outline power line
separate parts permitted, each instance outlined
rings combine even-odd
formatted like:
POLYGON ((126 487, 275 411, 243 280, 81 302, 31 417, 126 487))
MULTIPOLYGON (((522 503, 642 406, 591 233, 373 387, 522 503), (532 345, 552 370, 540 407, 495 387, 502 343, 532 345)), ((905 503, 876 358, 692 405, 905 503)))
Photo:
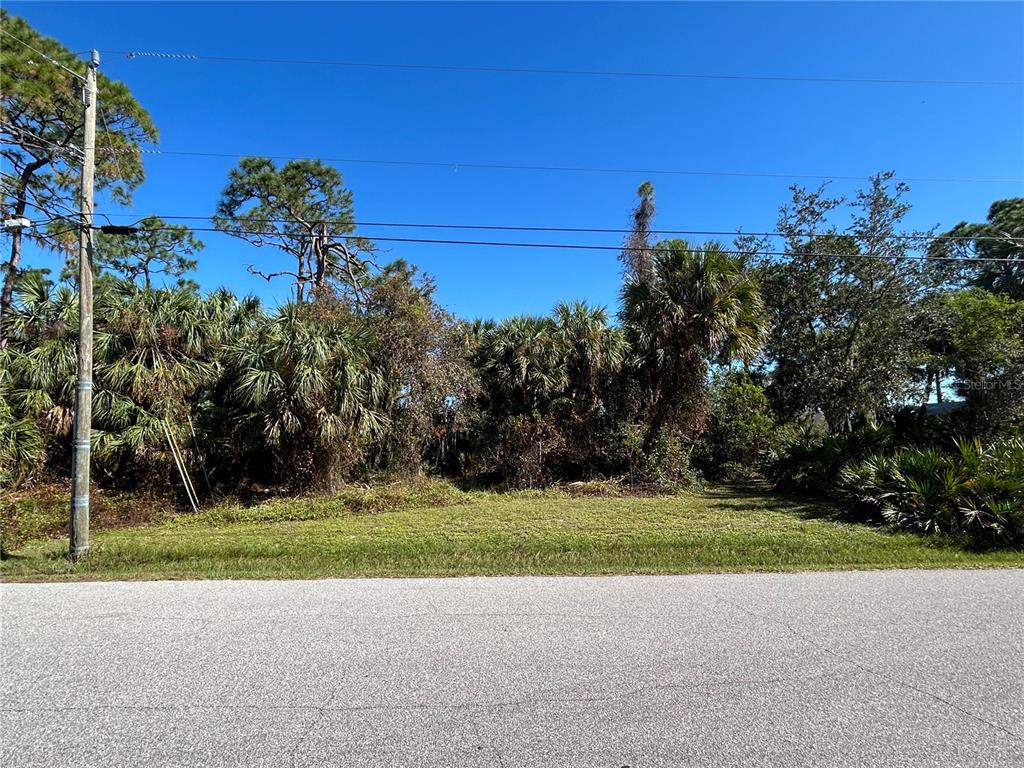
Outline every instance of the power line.
POLYGON ((1016 86, 1024 81, 1018 80, 907 79, 764 75, 736 75, 705 73, 629 71, 460 65, 420 64, 303 59, 285 59, 258 57, 241 57, 141 51, 105 51, 110 54, 125 55, 128 59, 151 58, 168 61, 204 61, 228 63, 330 66, 348 68, 522 74, 559 75, 691 80, 795 82, 855 84, 987 86, 1016 86))
MULTIPOLYGON (((153 156, 176 156, 237 159, 256 156, 278 161, 316 161, 340 163, 444 168, 457 171, 463 168, 478 170, 509 170, 555 172, 600 173, 640 175, 679 175, 683 176, 794 179, 824 181, 867 181, 871 175, 838 175, 768 172, 683 170, 679 169, 623 168, 587 166, 561 166, 518 164, 470 163, 459 161, 429 161, 394 159, 376 159, 264 154, 256 152, 240 153, 175 150, 167 150, 152 148, 139 148, 141 154, 153 156)), ((920 183, 1024 183, 1024 177, 924 177, 902 176, 897 180, 920 183)), ((125 153, 126 149, 111 149, 112 152, 125 153)), ((0 139, 0 143, 17 143, 0 139)), ((76 146, 68 144, 68 148, 78 150, 76 146)))
MULTIPOLYGON (((55 206, 67 210, 76 218, 80 217, 80 212, 57 197, 52 191, 47 188, 48 198, 42 195, 32 187, 26 186, 22 190, 27 194, 32 196, 34 200, 25 199, 26 203, 41 213, 49 217, 46 221, 38 223, 43 224, 50 223, 58 218, 67 218, 59 213, 55 218, 45 206, 55 206)), ((14 196, 18 194, 16 188, 21 186, 20 179, 13 175, 0 171, 0 180, 6 181, 8 194, 14 196)), ((104 214, 94 214, 105 217, 109 222, 109 217, 104 214)))
POLYGON ((104 130, 104 135, 108 148, 111 153, 118 173, 122 180, 128 181, 128 177, 124 174, 119 157, 123 153, 118 152, 114 145, 111 133, 103 110, 98 110, 100 115, 104 130))
MULTIPOLYGON (((463 168, 479 170, 513 170, 559 172, 604 173, 642 175, 676 175, 706 177, 732 177, 755 178, 799 179, 825 181, 866 181, 871 175, 810 174, 800 173, 734 171, 720 171, 582 166, 463 162, 455 160, 445 161, 335 157, 304 155, 280 155, 255 152, 219 152, 188 150, 168 150, 152 148, 139 148, 142 154, 154 156, 175 156, 236 159, 247 157, 260 157, 278 161, 315 161, 341 163, 380 165, 435 167, 458 171, 463 168)), ((924 177, 902 176, 898 180, 910 182, 961 183, 1024 183, 1024 177, 924 177)), ((128 150, 113 150, 121 153, 128 150)))
POLYGON ((64 70, 85 83, 86 78, 83 75, 62 64, 50 56, 22 40, 4 29, 0 28, 0 32, 10 37, 27 48, 40 55, 46 61, 64 70))
MULTIPOLYGON (((378 237, 355 233, 346 233, 336 236, 348 239, 363 239, 382 242, 412 243, 524 248, 599 251, 640 251, 653 253, 678 251, 695 252, 701 250, 697 248, 678 249, 653 247, 648 248, 623 246, 536 242, 522 242, 398 237, 378 237)), ((811 256, 847 259, 858 259, 930 261, 999 262, 1021 263, 1019 259, 986 257, 936 257, 923 255, 873 254, 858 254, 822 252, 793 252, 779 251, 719 249, 722 253, 745 256, 761 255, 766 256, 811 256)), ((280 236, 280 231, 247 231, 242 234, 259 237, 280 236)), ((225 233, 225 230, 212 227, 193 227, 192 231, 225 233)), ((147 231, 172 231, 171 227, 157 227, 147 231)))
MULTIPOLYGON (((601 234, 629 234, 634 230, 622 228, 540 226, 518 225, 449 224, 443 223, 360 221, 354 221, 351 226, 398 228, 532 232, 590 233, 601 234)), ((756 231, 681 229, 651 229, 649 234, 660 235, 734 236, 777 237, 814 237, 818 234, 800 232, 788 233, 776 231, 756 231)), ((978 240, 1005 240, 998 235, 954 236, 923 234, 900 234, 885 235, 884 240, 931 240, 972 242, 978 240)), ((206 215, 171 215, 153 214, 136 220, 136 224, 151 219, 190 221, 210 221, 215 217, 206 215)), ((262 218, 258 219, 235 217, 235 220, 256 224, 268 224, 289 223, 294 220, 283 218, 262 218)), ((130 212, 112 212, 106 216, 132 217, 138 214, 130 212)), ((850 234, 825 232, 819 236, 847 236, 850 234)), ((319 225, 332 223, 316 219, 309 224, 319 225)))
MULTIPOLYGON (((143 154, 158 156, 162 155, 236 159, 254 156, 280 161, 318 160, 323 162, 380 165, 432 167, 458 170, 463 168, 478 170, 509 170, 555 172, 600 173, 642 175, 672 175, 706 177, 726 177, 796 179, 824 181, 866 181, 871 175, 831 175, 767 172, 713 171, 575 166, 493 163, 470 163, 458 161, 430 161, 391 159, 376 159, 283 155, 151 149, 141 149, 143 154)), ((903 181, 919 183, 925 182, 946 183, 1024 183, 1024 177, 899 177, 903 181)))
MULTIPOLYGON (((46 139, 12 124, 0 124, 0 130, 40 143, 39 149, 49 148, 57 155, 69 155, 74 159, 81 160, 82 150, 74 144, 59 144, 50 140, 46 139)), ((20 141, 0 138, 0 144, 4 144, 21 147, 25 144, 20 141)))

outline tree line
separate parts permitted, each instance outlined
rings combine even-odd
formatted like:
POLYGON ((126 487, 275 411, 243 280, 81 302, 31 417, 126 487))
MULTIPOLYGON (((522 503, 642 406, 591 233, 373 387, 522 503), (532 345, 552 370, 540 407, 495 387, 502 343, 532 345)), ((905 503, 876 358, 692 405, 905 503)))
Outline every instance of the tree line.
MULTIPOLYGON (((647 182, 638 189, 621 255, 621 297, 614 311, 577 301, 560 303, 546 316, 514 316, 499 321, 458 319, 437 303, 433 280, 402 259, 381 263, 373 242, 354 236, 353 197, 337 168, 316 160, 274 161, 250 156, 230 172, 212 220, 217 229, 285 259, 282 269, 249 268, 255 275, 289 283, 290 299, 276 309, 222 289, 205 293, 189 277, 205 246, 190 228, 146 218, 132 235, 95 235, 96 345, 93 442, 97 481, 112 487, 175 490, 177 461, 202 475, 211 492, 256 484, 327 490, 354 478, 434 472, 486 486, 517 487, 598 478, 662 487, 755 472, 792 487, 825 491, 850 486, 854 462, 924 447, 949 456, 961 440, 1003 446, 1024 428, 1024 198, 995 201, 985 222, 961 223, 943 234, 908 230, 909 188, 884 172, 849 199, 796 185, 778 213, 777 238, 738 235, 732 244, 654 238, 655 189, 647 182), (946 403, 951 412, 932 417, 936 402, 946 403)), ((3 96, 4 218, 41 213, 46 224, 10 234, 0 310, 0 481, 8 486, 68 473, 77 309, 73 274, 50 275, 23 264, 23 238, 54 252, 69 253, 76 186, 74 143, 80 134, 73 76, 55 66, 42 66, 16 44, 2 47, 3 96)), ((157 137, 151 118, 122 84, 100 79, 109 120, 99 138, 98 186, 123 203, 144 179, 139 143, 157 137)), ((70 69, 81 65, 65 48, 4 13, 3 26, 70 69)))

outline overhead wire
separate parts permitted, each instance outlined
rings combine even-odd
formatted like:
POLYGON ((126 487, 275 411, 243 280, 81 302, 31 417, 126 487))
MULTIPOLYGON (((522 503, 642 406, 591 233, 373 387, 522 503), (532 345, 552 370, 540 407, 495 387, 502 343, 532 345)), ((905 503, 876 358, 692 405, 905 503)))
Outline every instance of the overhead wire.
MULTIPOLYGON (((358 220, 351 222, 352 226, 394 228, 500 231, 543 232, 610 234, 629 234, 632 229, 598 227, 464 224, 376 221, 358 220)), ((659 229, 649 229, 651 235, 737 236, 772 237, 778 238, 819 236, 818 233, 792 232, 695 229, 659 229)), ((1003 240, 1007 238, 994 235, 962 236, 915 233, 895 233, 882 238, 888 240, 940 240, 946 242, 971 242, 979 240, 1003 240)), ((136 212, 109 212, 106 216, 136 217, 136 223, 154 219, 178 221, 211 221, 217 217, 208 215, 184 215, 152 214, 139 218, 136 212)), ((235 217, 234 220, 257 224, 271 224, 290 223, 292 219, 280 218, 249 218, 235 217)), ((820 236, 848 236, 848 232, 824 232, 820 236)), ((310 224, 319 225, 332 223, 324 220, 312 220, 310 224)))
POLYGON ((203 61, 229 63, 324 66, 348 68, 490 73, 588 76, 667 79, 735 81, 763 81, 856 84, 985 86, 1012 86, 1022 84, 1022 80, 991 80, 880 78, 769 75, 738 75, 713 73, 637 71, 518 67, 479 65, 457 65, 305 59, 210 55, 145 51, 129 51, 109 50, 104 53, 125 56, 129 59, 148 58, 167 61, 203 61))
POLYGON ((0 28, 0 33, 4 34, 13 39, 22 45, 40 55, 43 59, 67 72, 85 82, 86 80, 85 76, 64 65, 55 59, 14 35, 1 27, 0 28))
MULTIPOLYGON (((73 144, 67 144, 63 145, 44 138, 23 129, 18 126, 7 124, 0 126, 0 131, 5 131, 13 135, 17 134, 33 141, 39 142, 41 146, 47 147, 52 150, 57 154, 66 154, 71 156, 77 160, 81 160, 84 154, 81 148, 73 144)), ((5 144, 15 146, 24 146, 21 142, 0 138, 0 144, 5 144)))
MULTIPOLYGON (((729 171, 645 168, 625 168, 590 166, 573 166, 445 161, 338 157, 307 155, 282 155, 253 152, 217 152, 182 150, 168 150, 153 148, 138 148, 141 154, 152 156, 170 156, 235 159, 247 157, 261 157, 278 161, 315 161, 339 163, 442 168, 456 171, 463 168, 477 170, 498 170, 645 175, 672 175, 706 177, 768 178, 777 179, 831 181, 864 181, 870 179, 870 175, 788 173, 780 172, 729 171)), ((898 180, 919 183, 1024 183, 1024 177, 953 177, 931 176, 900 176, 898 180)), ((112 152, 122 154, 128 150, 111 148, 112 152)), ((81 152, 77 146, 68 144, 68 148, 81 152)), ((0 143, 17 143, 6 141, 0 139, 0 143)))
MULTIPOLYGON (((361 239, 377 242, 386 242, 524 248, 596 251, 633 252, 638 251, 654 253, 679 251, 698 252, 700 248, 642 247, 564 243, 494 241, 430 238, 380 237, 357 233, 342 233, 333 236, 350 240, 361 239)), ((744 256, 762 255, 767 256, 817 256, 826 258, 896 260, 989 262, 1019 262, 1019 259, 987 257, 961 257, 902 254, 860 254, 808 251, 801 252, 785 251, 718 249, 725 254, 744 256)), ((279 231, 264 231, 242 230, 238 233, 259 237, 281 236, 279 231)), ((193 227, 192 231, 231 234, 223 229, 214 227, 193 227)), ((172 227, 155 227, 146 231, 172 231, 172 227)))
POLYGON ((127 180, 127 176, 123 172, 119 157, 120 154, 114 146, 109 127, 106 118, 105 113, 102 109, 98 109, 104 129, 104 134, 108 148, 111 153, 118 173, 121 179, 127 180))
MULTIPOLYGON (((32 196, 33 200, 26 199, 26 204, 50 218, 40 223, 45 225, 61 218, 68 218, 60 214, 53 216, 46 206, 52 206, 63 208, 76 217, 80 215, 79 211, 53 196, 46 198, 42 196, 35 190, 30 187, 25 187, 24 190, 27 194, 32 196)), ((18 180, 16 176, 0 171, 0 178, 11 179, 17 184, 18 180)), ((104 214, 96 214, 102 215, 109 221, 109 218, 104 214)), ((7 181, 9 188, 12 186, 10 181, 7 181)))
MULTIPOLYGON (((311 155, 283 155, 255 152, 220 152, 189 150, 170 150, 154 148, 138 148, 143 155, 235 159, 247 157, 261 157, 278 161, 313 161, 358 164, 440 168, 449 169, 497 170, 644 175, 669 175, 707 177, 759 178, 828 181, 866 181, 871 175, 790 173, 784 172, 733 171, 651 168, 636 168, 498 163, 466 162, 456 160, 438 161, 395 159, 338 157, 311 155)), ((1023 183, 1024 177, 960 177, 938 176, 900 176, 899 180, 918 183, 1023 183)), ((111 147, 110 151, 119 154, 128 151, 111 147)), ((80 150, 76 145, 68 145, 68 149, 80 150)))
MULTIPOLYGON (((428 161, 418 160, 282 155, 253 152, 249 153, 154 149, 141 149, 143 155, 224 158, 234 159, 253 156, 282 161, 315 161, 357 164, 432 167, 450 169, 498 170, 645 175, 677 175, 682 176, 793 179, 825 181, 864 181, 870 178, 870 174, 864 175, 821 174, 673 169, 635 168, 468 162, 456 161, 428 161)), ((1017 183, 1024 182, 1024 177, 954 177, 900 176, 899 180, 918 183, 1017 183)))
MULTIPOLYGON (((942 85, 1017 85, 1024 81, 936 80, 726 75, 717 74, 648 72, 409 64, 214 56, 130 51, 106 51, 134 58, 141 57, 248 63, 316 65, 365 68, 414 69, 424 70, 637 77, 690 79, 942 85)), ((334 162, 460 168, 632 174, 656 174, 814 179, 863 180, 863 176, 684 170, 531 165, 343 158, 301 158, 292 156, 262 155, 277 160, 315 159, 334 162)), ((542 243, 528 243, 423 238, 373 237, 379 241, 463 245, 622 251, 631 249, 618 246, 542 243)), ((555 232, 625 233, 629 230, 604 228, 421 224, 386 222, 362 222, 359 226, 555 232)), ((905 181, 926 182, 1009 182, 1024 181, 1018 178, 903 177, 905 181)), ((730 234, 775 237, 783 237, 786 233, 770 232, 737 233, 709 230, 657 230, 654 234, 720 235, 730 234)), ((207 157, 243 157, 245 154, 143 149, 144 154, 207 157)), ((83 76, 5 30, 0 31, 41 56, 47 61, 84 81, 83 76)), ((957 257, 904 256, 868 254, 819 254, 823 256, 880 258, 962 260, 957 257)), ((920 239, 953 240, 962 238, 922 235, 901 235, 899 239, 920 239)), ((74 147, 61 147, 38 137, 32 137, 62 150, 78 149, 74 147)), ((794 255, 790 253, 759 251, 765 255, 794 255)), ((122 176, 116 149, 109 145, 122 176)), ((197 231, 222 232, 215 228, 193 228, 197 231)), ((257 236, 278 234, 273 232, 251 232, 257 236)), ((210 217, 166 217, 161 218, 206 219, 210 217)), ((983 237, 962 237, 964 241, 978 240, 983 237)), ((109 134, 105 116, 101 113, 105 130, 109 134)), ((983 259, 989 261, 1016 261, 1012 259, 983 259)), ((729 251, 738 254, 748 253, 744 251, 729 251)), ((972 261, 982 260, 968 257, 972 261)))

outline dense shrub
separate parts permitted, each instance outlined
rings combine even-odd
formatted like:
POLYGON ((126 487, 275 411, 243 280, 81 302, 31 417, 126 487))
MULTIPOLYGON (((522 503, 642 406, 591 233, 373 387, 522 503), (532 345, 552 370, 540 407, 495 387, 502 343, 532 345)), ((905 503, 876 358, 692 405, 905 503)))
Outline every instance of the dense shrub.
POLYGON ((13 394, 10 375, 11 355, 5 350, 0 350, 0 488, 14 484, 29 475, 41 466, 44 458, 44 440, 34 420, 18 415, 10 400, 13 394))
POLYGON ((828 435, 824 428, 813 423, 805 423, 799 427, 788 448, 771 466, 769 472, 776 486, 781 490, 795 491, 814 494, 828 494, 836 487, 843 467, 850 463, 890 449, 895 443, 896 435, 890 427, 864 427, 845 434, 828 435))
MULTIPOLYGON (((70 490, 68 481, 57 483, 40 481, 20 489, 18 493, 0 493, 0 557, 5 557, 31 540, 67 535, 70 490)), ((111 492, 95 487, 91 494, 91 522, 94 527, 102 529, 142 525, 171 518, 174 510, 165 497, 135 493, 111 492)))
POLYGON ((288 304, 224 347, 225 376, 230 383, 226 411, 230 413, 236 444, 241 450, 259 453, 269 447, 276 463, 263 471, 301 488, 314 487, 327 491, 341 483, 373 438, 380 436, 389 422, 378 406, 384 385, 380 373, 369 365, 365 332, 353 326, 343 309, 325 311, 301 304, 288 304))
POLYGON ((585 480, 616 470, 610 383, 620 372, 625 352, 623 334, 609 324, 607 311, 578 302, 558 304, 549 317, 519 316, 496 323, 479 323, 469 328, 467 346, 480 386, 463 409, 466 429, 459 443, 464 474, 473 482, 516 488, 536 487, 564 480, 585 480))
POLYGON ((951 319, 948 360, 955 375, 954 387, 964 399, 971 432, 989 436, 1008 429, 1024 429, 1024 301, 1017 301, 976 289, 952 295, 947 301, 951 319))
POLYGON ((847 499, 869 513, 879 515, 897 527, 917 532, 967 535, 981 542, 1024 546, 1024 438, 1015 437, 984 444, 978 439, 958 443, 954 451, 945 451, 935 448, 907 448, 877 454, 848 464, 840 472, 839 487, 847 499))
POLYGON ((791 431, 778 425, 763 388, 752 381, 747 374, 731 372, 715 377, 710 390, 708 427, 705 436, 696 448, 695 459, 702 472, 708 477, 737 479, 758 476, 775 460, 790 438, 791 431))

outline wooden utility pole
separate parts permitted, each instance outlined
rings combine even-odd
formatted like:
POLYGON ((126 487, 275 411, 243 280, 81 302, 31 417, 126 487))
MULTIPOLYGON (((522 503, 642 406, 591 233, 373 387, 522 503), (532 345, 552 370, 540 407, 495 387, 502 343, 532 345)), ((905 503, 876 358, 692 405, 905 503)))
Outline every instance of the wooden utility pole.
POLYGON ((89 522, 90 458, 93 346, 93 276, 92 263, 93 239, 92 234, 94 199, 95 143, 97 104, 97 71, 100 59, 98 51, 93 50, 87 72, 83 95, 84 106, 83 161, 81 176, 80 240, 78 269, 79 311, 78 368, 73 432, 71 504, 70 517, 70 555, 73 560, 80 557, 89 549, 89 522))

